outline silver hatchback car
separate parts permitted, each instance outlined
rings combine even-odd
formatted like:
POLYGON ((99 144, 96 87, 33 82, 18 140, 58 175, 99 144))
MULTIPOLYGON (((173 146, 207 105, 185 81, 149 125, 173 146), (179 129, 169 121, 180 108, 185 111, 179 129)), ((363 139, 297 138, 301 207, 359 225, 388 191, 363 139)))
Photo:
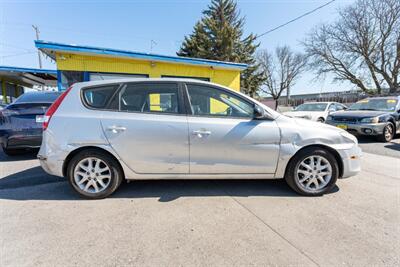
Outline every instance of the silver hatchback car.
POLYGON ((104 198, 113 193, 124 179, 134 180, 147 179, 267 179, 284 178, 290 187, 300 194, 312 196, 324 194, 333 188, 338 178, 349 177, 359 172, 361 151, 354 136, 338 128, 306 120, 286 117, 245 95, 215 84, 189 79, 131 79, 127 80, 101 81, 77 83, 64 92, 48 110, 45 117, 42 145, 38 154, 41 165, 48 174, 66 177, 74 189, 81 195, 88 198, 104 198))

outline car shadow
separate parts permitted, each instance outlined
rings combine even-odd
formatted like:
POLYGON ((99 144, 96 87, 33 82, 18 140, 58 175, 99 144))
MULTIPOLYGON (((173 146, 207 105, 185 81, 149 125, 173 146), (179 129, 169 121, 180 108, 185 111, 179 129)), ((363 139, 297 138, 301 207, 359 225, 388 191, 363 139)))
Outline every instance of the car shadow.
POLYGON ((386 148, 398 151, 400 151, 400 144, 398 143, 394 143, 392 142, 384 146, 386 148))
MULTIPOLYGON (((375 138, 377 137, 371 136, 357 136, 358 141, 360 144, 369 143, 382 143, 380 142, 375 138)), ((393 140, 400 139, 400 134, 399 134, 395 136, 394 135, 393 140)), ((396 143, 391 142, 391 143, 396 144, 396 143)))
MULTIPOLYGON (((301 197, 289 188, 283 179, 269 180, 238 180, 153 180, 139 181, 123 182, 120 188, 109 198, 118 199, 149 198, 157 198, 161 202, 169 202, 182 197, 222 197, 226 196, 237 197, 250 197, 254 196, 275 197, 301 197)), ((40 167, 35 167, 0 179, 0 199, 19 200, 83 200, 70 186, 64 178, 57 177, 46 174, 40 167)), ((339 192, 339 188, 336 186, 330 193, 339 192)))

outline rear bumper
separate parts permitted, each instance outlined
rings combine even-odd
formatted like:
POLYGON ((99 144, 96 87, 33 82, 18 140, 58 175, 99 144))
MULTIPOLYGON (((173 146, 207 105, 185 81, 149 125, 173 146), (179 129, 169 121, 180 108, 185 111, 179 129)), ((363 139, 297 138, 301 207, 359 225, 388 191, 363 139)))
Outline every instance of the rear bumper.
POLYGON ((51 175, 60 176, 58 177, 63 177, 62 169, 63 167, 63 161, 59 161, 51 158, 47 158, 42 155, 40 155, 40 150, 39 153, 37 157, 39 160, 41 166, 45 171, 47 173, 51 175))
POLYGON ((368 124, 368 123, 363 124, 361 123, 355 124, 330 121, 327 121, 327 124, 334 126, 342 125, 346 125, 347 129, 346 130, 350 133, 357 135, 379 135, 383 133, 384 128, 386 124, 385 122, 381 123, 368 124))

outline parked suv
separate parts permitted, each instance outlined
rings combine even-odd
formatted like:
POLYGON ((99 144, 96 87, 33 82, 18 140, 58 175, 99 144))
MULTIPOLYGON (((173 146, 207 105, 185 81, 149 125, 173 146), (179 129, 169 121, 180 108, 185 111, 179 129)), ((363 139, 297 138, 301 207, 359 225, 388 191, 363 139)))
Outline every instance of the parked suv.
POLYGON ((300 194, 313 196, 323 194, 332 189, 337 179, 351 176, 360 171, 360 149, 354 136, 338 128, 314 122, 283 116, 245 95, 211 83, 187 79, 169 79, 136 79, 77 83, 66 91, 49 109, 45 116, 43 142, 38 155, 42 166, 48 173, 59 176, 66 176, 73 188, 81 195, 88 198, 103 198, 113 193, 124 179, 261 179, 285 178, 290 187, 300 194))
POLYGON ((329 124, 344 129, 355 135, 367 135, 374 136, 379 140, 383 142, 390 142, 396 133, 400 133, 400 96, 393 96, 391 97, 377 97, 367 98, 359 101, 350 106, 350 108, 346 111, 336 112, 327 117, 327 123, 329 124))

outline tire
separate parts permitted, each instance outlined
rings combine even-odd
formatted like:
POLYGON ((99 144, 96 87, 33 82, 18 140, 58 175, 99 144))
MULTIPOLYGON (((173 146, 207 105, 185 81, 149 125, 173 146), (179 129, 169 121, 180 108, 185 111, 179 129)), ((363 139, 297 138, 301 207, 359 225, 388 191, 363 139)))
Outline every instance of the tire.
POLYGON ((22 153, 26 151, 22 149, 10 149, 2 147, 4 153, 8 156, 14 156, 22 154, 22 153))
POLYGON ((318 122, 324 123, 325 121, 325 119, 321 117, 317 119, 317 123, 318 122))
POLYGON ((285 179, 287 183, 293 190, 302 195, 307 196, 320 196, 328 192, 330 192, 335 185, 339 175, 339 166, 337 161, 333 155, 328 151, 324 149, 310 147, 312 148, 306 148, 298 152, 290 161, 286 169, 285 175, 285 179), (313 165, 314 167, 312 171, 302 166, 309 164, 310 169, 313 165), (321 163, 320 165, 319 172, 316 164, 319 158, 321 163), (322 173, 331 173, 324 175, 319 175, 322 173), (317 187, 316 183, 320 185, 320 188, 317 187), (310 163, 312 159, 315 163, 310 163), (309 184, 310 188, 305 188, 309 184))
POLYGON ((67 167, 67 177, 69 182, 73 188, 81 197, 89 199, 101 199, 110 196, 120 185, 124 177, 122 169, 116 160, 108 154, 95 149, 88 149, 80 152, 72 158, 67 167), (95 162, 99 162, 98 166, 95 162), (110 178, 103 178, 108 177, 110 178))
POLYGON ((378 141, 383 142, 390 142, 393 138, 395 134, 395 128, 393 123, 389 122, 384 126, 383 133, 377 137, 378 141))

